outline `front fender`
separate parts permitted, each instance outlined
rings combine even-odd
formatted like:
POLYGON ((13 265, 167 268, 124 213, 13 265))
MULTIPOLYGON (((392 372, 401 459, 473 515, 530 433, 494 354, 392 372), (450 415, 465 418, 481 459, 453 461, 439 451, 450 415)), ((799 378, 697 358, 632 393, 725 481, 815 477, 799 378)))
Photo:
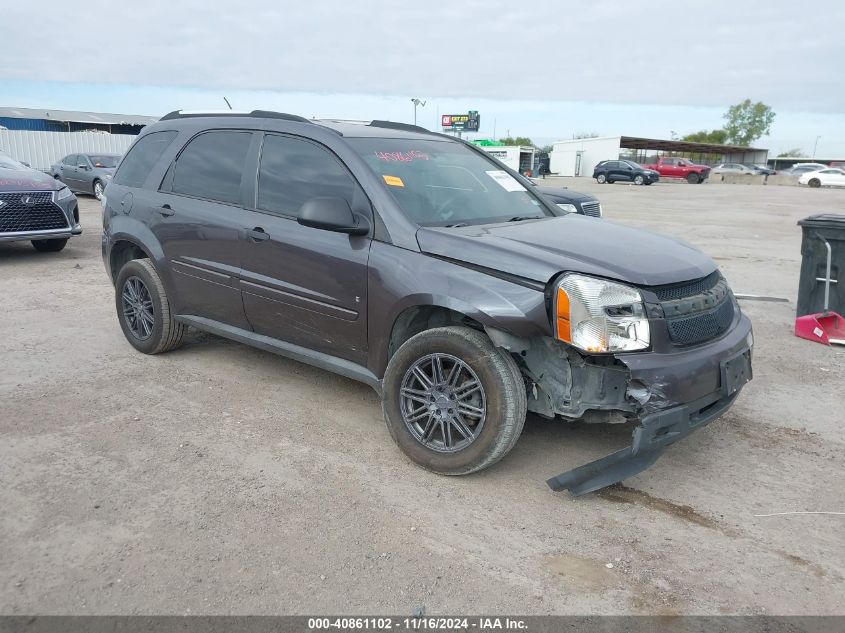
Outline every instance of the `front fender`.
POLYGON ((446 308, 463 314, 484 326, 523 338, 551 335, 551 328, 547 314, 544 292, 431 256, 379 242, 373 242, 369 261, 368 300, 369 367, 377 376, 382 377, 388 361, 390 335, 397 318, 408 308, 419 306, 436 306, 446 308))

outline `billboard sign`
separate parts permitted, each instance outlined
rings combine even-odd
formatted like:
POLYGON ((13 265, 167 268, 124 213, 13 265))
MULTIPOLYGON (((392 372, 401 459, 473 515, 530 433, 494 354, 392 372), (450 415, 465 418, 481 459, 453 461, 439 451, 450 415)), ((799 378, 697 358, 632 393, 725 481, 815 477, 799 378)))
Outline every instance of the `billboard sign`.
POLYGON ((459 131, 479 131, 480 123, 480 114, 476 111, 470 111, 465 114, 445 114, 441 116, 441 125, 444 130, 459 131))

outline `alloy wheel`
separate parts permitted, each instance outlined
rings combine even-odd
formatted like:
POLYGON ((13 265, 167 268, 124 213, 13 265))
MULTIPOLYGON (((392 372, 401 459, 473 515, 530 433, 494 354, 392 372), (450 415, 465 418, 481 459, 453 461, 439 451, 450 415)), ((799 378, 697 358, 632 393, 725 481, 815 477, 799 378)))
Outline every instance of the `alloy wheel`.
POLYGON ((121 296, 123 314, 127 327, 138 340, 146 340, 151 336, 155 323, 155 318, 151 296, 146 286, 140 278, 133 276, 128 278, 124 284, 121 296))
POLYGON ((427 448, 442 453, 453 453, 463 450, 475 441, 482 430, 486 417, 486 399, 484 389, 477 375, 466 363, 453 355, 436 353, 427 355, 417 360, 405 373, 400 387, 400 409, 405 425, 415 439, 427 448))

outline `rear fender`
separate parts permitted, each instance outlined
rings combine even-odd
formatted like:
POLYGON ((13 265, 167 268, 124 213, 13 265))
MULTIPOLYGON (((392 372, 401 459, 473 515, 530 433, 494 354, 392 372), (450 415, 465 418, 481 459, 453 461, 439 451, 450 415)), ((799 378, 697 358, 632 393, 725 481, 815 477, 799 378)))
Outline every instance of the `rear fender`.
POLYGON ((106 258, 105 265, 110 272, 110 259, 112 247, 119 242, 126 241, 133 243, 145 252, 154 265, 165 287, 166 292, 171 296, 173 291, 172 276, 160 243, 154 234, 146 224, 131 216, 122 214, 111 216, 104 236, 108 241, 108 250, 103 254, 106 258))

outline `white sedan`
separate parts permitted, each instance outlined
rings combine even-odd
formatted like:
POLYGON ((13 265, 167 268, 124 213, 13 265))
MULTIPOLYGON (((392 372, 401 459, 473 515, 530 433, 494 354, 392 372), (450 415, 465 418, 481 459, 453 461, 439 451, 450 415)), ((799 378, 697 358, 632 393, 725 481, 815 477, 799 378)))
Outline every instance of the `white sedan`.
POLYGON ((826 168, 802 174, 799 178, 799 183, 807 185, 816 188, 822 186, 841 186, 845 187, 845 171, 837 168, 826 168))

